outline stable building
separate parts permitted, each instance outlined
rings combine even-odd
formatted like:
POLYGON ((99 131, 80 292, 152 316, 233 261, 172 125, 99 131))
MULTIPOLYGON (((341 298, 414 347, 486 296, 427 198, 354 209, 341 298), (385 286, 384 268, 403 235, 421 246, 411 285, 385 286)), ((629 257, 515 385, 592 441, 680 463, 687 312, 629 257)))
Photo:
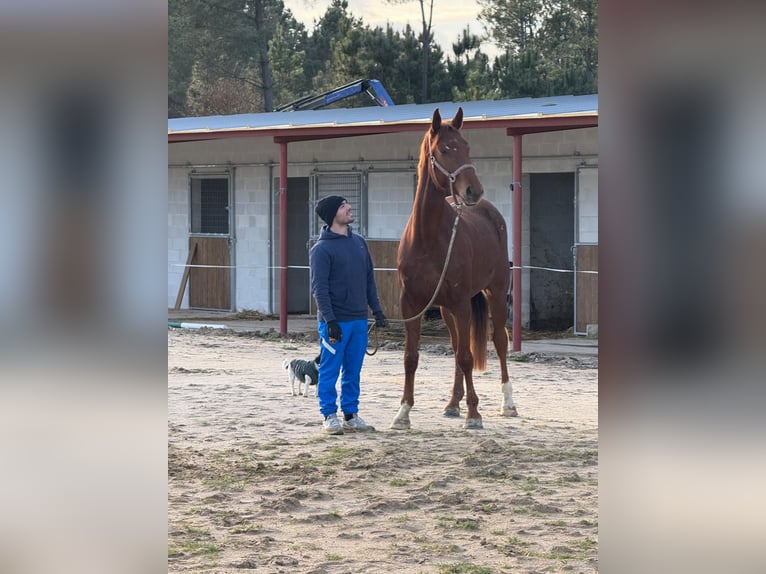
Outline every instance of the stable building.
POLYGON ((290 314, 313 313, 308 266, 309 247, 319 234, 321 223, 313 207, 325 195, 340 194, 352 204, 356 219, 355 230, 367 238, 375 266, 380 299, 389 318, 400 318, 396 272, 396 247, 413 205, 420 144, 436 107, 447 121, 462 107, 464 112, 463 132, 487 198, 497 206, 508 222, 513 279, 514 328, 519 324, 532 329, 561 330, 572 327, 580 335, 598 323, 597 293, 598 245, 598 95, 327 109, 171 119, 168 123, 168 308, 247 310, 280 315, 284 333, 290 314))

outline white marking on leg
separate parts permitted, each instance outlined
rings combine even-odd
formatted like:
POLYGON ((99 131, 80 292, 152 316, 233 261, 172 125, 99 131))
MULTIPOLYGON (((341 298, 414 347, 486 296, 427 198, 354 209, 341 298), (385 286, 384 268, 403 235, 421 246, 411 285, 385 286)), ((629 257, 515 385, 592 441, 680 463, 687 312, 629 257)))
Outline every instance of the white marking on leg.
POLYGON ((503 397, 501 409, 501 415, 505 416, 515 412, 516 410, 512 395, 512 385, 510 381, 501 384, 501 386, 503 397))
POLYGON ((410 424, 409 413, 411 409, 410 405, 406 403, 402 403, 399 409, 397 414, 393 420, 390 427, 392 429, 401 430, 405 430, 410 428, 410 424))

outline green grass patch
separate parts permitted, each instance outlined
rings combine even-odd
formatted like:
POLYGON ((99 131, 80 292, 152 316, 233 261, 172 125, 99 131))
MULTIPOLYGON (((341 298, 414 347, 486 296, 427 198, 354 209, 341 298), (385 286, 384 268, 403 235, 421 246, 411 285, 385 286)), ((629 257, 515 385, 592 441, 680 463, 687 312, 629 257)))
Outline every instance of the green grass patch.
POLYGON ((347 461, 355 456, 356 450, 346 447, 332 446, 320 460, 325 464, 338 464, 347 461))
POLYGON ((540 485, 539 479, 531 476, 526 478, 525 482, 521 485, 522 489, 526 492, 531 492, 538 489, 540 485))
POLYGON ((582 538, 584 539, 579 539, 571 543, 571 546, 576 549, 585 552, 589 552, 595 549, 597 545, 596 541, 592 539, 586 538, 582 538))
POLYGON ((498 546, 498 551, 507 556, 529 556, 530 554, 528 548, 533 544, 518 537, 514 536, 508 538, 498 546))
POLYGON ((209 559, 217 558, 222 549, 213 541, 209 530, 203 528, 195 527, 187 523, 180 523, 178 528, 183 530, 184 540, 173 540, 168 542, 168 558, 178 557, 184 555, 191 555, 198 556, 209 559))
POLYGON ((183 542, 174 542, 168 545, 168 557, 176 557, 182 555, 190 555, 199 556, 204 558, 213 559, 217 558, 222 549, 213 542, 193 541, 185 541, 183 542))
POLYGON ((395 478, 395 479, 390 480, 388 484, 393 487, 402 487, 407 485, 408 481, 404 479, 395 478))
POLYGON ((228 476, 221 476, 216 478, 207 479, 203 481, 205 485, 215 488, 234 490, 243 490, 247 484, 246 480, 238 477, 228 476))
POLYGON ((343 557, 341 555, 333 553, 326 553, 324 558, 328 561, 331 561, 338 562, 343 560, 343 557))
POLYGON ((258 532, 262 529, 254 524, 250 523, 248 524, 242 524, 234 526, 230 528, 230 532, 234 534, 249 533, 254 533, 258 532))
POLYGON ((474 531, 479 529, 479 521, 471 518, 460 518, 444 516, 437 517, 437 524, 444 528, 461 529, 474 531))

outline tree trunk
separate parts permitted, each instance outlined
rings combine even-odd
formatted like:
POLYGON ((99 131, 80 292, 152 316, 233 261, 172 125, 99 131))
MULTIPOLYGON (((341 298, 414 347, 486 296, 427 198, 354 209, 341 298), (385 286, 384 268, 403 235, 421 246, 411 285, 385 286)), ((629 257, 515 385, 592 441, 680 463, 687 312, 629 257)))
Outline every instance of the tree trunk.
POLYGON ((430 38, 429 31, 424 28, 423 38, 422 69, 422 89, 421 96, 422 100, 421 103, 427 103, 428 99, 428 74, 429 52, 430 38))
POLYGON ((258 33, 258 49, 259 61, 262 79, 264 108, 265 113, 273 111, 273 88, 272 77, 268 55, 268 47, 263 40, 264 36, 263 32, 265 20, 263 0, 255 0, 255 11, 256 29, 258 33))

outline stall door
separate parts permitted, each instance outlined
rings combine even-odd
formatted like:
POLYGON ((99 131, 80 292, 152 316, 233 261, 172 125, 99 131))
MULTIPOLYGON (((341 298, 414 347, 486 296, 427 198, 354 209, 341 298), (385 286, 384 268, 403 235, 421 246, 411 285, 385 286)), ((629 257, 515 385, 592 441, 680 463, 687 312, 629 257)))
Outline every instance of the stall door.
POLYGON ((189 241, 191 267, 189 277, 189 307, 200 309, 232 310, 231 288, 232 284, 230 218, 230 177, 226 175, 208 175, 191 177, 191 233, 189 241))
POLYGON ((578 169, 577 192, 577 223, 575 254, 575 267, 576 271, 575 286, 575 334, 587 334, 588 325, 598 325, 598 168, 594 166, 586 166, 578 169))
POLYGON ((309 178, 288 178, 287 209, 287 217, 288 231, 287 238, 288 278, 288 314, 308 314, 310 310, 310 275, 308 267, 309 263, 309 237, 311 216, 309 208, 309 178))
POLYGON ((530 269, 530 329, 537 330, 562 331, 573 327, 574 317, 574 284, 573 269, 575 173, 560 173, 530 174, 530 265, 546 269, 530 269))

